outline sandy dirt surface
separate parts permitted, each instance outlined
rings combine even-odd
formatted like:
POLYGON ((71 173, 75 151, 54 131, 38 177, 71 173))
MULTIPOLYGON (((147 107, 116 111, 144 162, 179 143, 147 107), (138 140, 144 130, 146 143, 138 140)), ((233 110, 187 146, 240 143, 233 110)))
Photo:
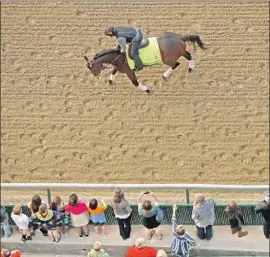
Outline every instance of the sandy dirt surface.
POLYGON ((2 182, 78 182, 101 183, 202 183, 225 184, 268 184, 268 149, 269 51, 269 20, 268 3, 116 3, 32 3, 1 3, 1 116, 2 121, 1 150, 2 182), (167 69, 167 65, 146 68, 138 74, 139 81, 149 86, 154 92, 150 96, 135 88, 124 75, 117 75, 115 86, 109 86, 107 82, 109 71, 104 72, 102 76, 93 78, 85 67, 84 55, 91 57, 98 51, 115 47, 115 39, 103 36, 104 29, 109 24, 127 26, 139 26, 146 36, 156 36, 165 31, 187 34, 198 34, 209 48, 205 53, 188 45, 196 63, 196 70, 191 74, 187 74, 187 62, 183 58, 179 67, 168 82, 162 81, 162 75, 167 69))

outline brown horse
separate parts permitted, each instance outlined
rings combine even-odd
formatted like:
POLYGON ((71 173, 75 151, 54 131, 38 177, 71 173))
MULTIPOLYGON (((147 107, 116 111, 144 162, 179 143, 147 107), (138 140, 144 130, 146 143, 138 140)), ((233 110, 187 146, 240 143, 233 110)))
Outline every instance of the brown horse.
MULTIPOLYGON (((192 35, 182 36, 178 34, 170 32, 166 32, 157 37, 157 39, 163 64, 170 66, 171 68, 166 71, 163 75, 163 79, 168 79, 172 73, 180 64, 178 59, 182 56, 188 60, 189 66, 189 73, 195 68, 195 63, 192 57, 190 52, 186 51, 186 42, 197 43, 202 50, 206 50, 205 44, 201 41, 200 37, 196 35, 192 35)), ((133 70, 131 70, 127 62, 124 54, 120 53, 120 50, 116 49, 112 50, 107 50, 97 53, 91 61, 85 56, 84 57, 87 62, 87 66, 94 76, 96 76, 100 74, 102 70, 106 68, 110 64, 114 66, 114 68, 110 75, 109 80, 109 84, 112 84, 114 79, 117 72, 123 73, 127 75, 135 87, 139 87, 143 91, 149 93, 150 91, 146 86, 139 83, 133 70), (102 64, 108 64, 105 66, 102 64)))

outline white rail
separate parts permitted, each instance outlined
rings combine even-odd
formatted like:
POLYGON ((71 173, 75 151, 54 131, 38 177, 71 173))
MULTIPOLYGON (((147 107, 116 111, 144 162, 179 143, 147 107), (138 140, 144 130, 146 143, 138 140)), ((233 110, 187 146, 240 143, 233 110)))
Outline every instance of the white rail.
POLYGON ((75 188, 80 189, 113 189, 118 186, 124 189, 146 190, 147 189, 170 190, 181 190, 185 189, 192 190, 190 189, 218 190, 222 190, 245 191, 264 191, 269 189, 269 185, 227 185, 205 184, 99 184, 77 183, 1 183, 1 189, 27 189, 31 188, 40 189, 71 189, 75 188))
POLYGON ((269 190, 269 185, 227 185, 205 184, 93 184, 81 183, 83 184, 77 183, 1 183, 1 189, 28 189, 32 188, 37 189, 46 189, 49 203, 51 202, 51 189, 108 189, 113 190, 117 186, 124 189, 145 190, 186 190, 186 201, 189 205, 190 202, 189 197, 189 190, 213 190, 244 191, 262 191, 269 190))

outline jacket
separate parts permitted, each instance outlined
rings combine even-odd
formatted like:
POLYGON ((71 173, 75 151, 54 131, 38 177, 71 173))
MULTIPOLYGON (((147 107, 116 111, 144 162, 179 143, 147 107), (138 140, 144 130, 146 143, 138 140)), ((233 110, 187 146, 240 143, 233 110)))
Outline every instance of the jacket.
POLYGON ((101 250, 97 251, 93 249, 91 249, 91 250, 87 255, 87 257, 110 257, 108 253, 104 251, 106 250, 103 249, 99 249, 101 250))
POLYGON ((266 222, 270 223, 270 204, 269 204, 265 201, 261 201, 263 202, 258 203, 255 208, 255 212, 257 213, 261 213, 261 214, 266 222))
POLYGON ((126 42, 129 43, 131 43, 133 39, 137 36, 137 32, 136 29, 132 28, 120 27, 114 27, 113 34, 117 38, 121 37, 126 38, 126 42))
POLYGON ((8 218, 8 213, 7 215, 6 210, 4 206, 2 204, 0 207, 0 215, 1 221, 0 219, 1 223, 4 223, 8 218))
POLYGON ((181 236, 176 233, 176 219, 174 216, 172 219, 172 223, 173 241, 171 247, 171 251, 178 256, 189 257, 189 254, 191 247, 195 246, 196 243, 194 238, 188 234, 186 232, 185 234, 181 236))
POLYGON ((215 218, 214 207, 215 203, 213 199, 208 199, 201 205, 198 204, 194 206, 193 205, 192 218, 197 226, 200 227, 205 228, 210 225, 213 225, 215 220, 215 218))
POLYGON ((133 247, 129 247, 126 253, 125 257, 156 257, 156 252, 153 248, 149 247, 136 248, 136 246, 131 246, 133 247))

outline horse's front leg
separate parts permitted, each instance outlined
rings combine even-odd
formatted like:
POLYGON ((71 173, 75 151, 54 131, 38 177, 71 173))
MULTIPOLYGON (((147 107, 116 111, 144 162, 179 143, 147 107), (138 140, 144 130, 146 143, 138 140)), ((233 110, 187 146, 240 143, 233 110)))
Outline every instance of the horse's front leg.
POLYGON ((150 90, 144 85, 139 83, 136 76, 135 72, 134 72, 128 67, 127 67, 125 72, 126 74, 129 78, 135 87, 137 87, 141 90, 145 92, 150 93, 150 90))
POLYGON ((112 70, 112 71, 109 77, 108 83, 110 84, 108 85, 112 85, 114 80, 115 80, 115 76, 118 70, 116 67, 112 70))

